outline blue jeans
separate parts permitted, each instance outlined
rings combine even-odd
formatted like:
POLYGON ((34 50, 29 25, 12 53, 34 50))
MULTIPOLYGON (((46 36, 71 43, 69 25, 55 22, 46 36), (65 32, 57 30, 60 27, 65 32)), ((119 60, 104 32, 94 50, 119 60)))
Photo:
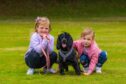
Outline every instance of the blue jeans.
MULTIPOLYGON (((27 66, 31 68, 40 68, 46 65, 46 61, 45 56, 42 56, 33 49, 32 50, 26 53, 25 56, 25 61, 27 66)), ((57 62, 57 54, 54 52, 53 52, 49 55, 50 57, 50 69, 54 63, 57 62)))
MULTIPOLYGON (((95 65, 98 67, 102 67, 102 65, 106 62, 107 58, 107 53, 104 51, 102 51, 99 55, 98 59, 98 63, 95 65)), ((88 67, 89 67, 90 61, 89 57, 87 55, 83 54, 80 56, 80 61, 84 68, 85 66, 85 68, 88 67)))

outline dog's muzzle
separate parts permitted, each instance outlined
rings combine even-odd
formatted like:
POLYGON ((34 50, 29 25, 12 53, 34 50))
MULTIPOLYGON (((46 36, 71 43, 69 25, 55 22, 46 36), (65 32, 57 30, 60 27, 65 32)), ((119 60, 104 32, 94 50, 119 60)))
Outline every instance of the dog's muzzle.
POLYGON ((65 38, 62 39, 62 44, 67 44, 67 39, 65 38))

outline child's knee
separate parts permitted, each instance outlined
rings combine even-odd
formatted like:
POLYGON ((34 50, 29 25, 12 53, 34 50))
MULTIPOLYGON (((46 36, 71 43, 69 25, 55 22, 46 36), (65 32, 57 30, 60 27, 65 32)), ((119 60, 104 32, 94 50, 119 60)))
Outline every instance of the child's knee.
POLYGON ((83 64, 86 58, 85 55, 81 55, 80 58, 80 63, 83 64))
POLYGON ((107 52, 106 51, 102 51, 100 54, 97 65, 98 67, 102 67, 102 66, 107 60, 107 52))
POLYGON ((102 60, 106 61, 107 59, 107 52, 106 51, 102 51, 100 54, 100 58, 102 58, 102 60))
POLYGON ((88 58, 86 55, 81 55, 80 58, 80 63, 83 65, 88 64, 89 59, 88 58))
POLYGON ((51 58, 54 62, 54 60, 57 61, 57 53, 53 51, 50 55, 51 58))

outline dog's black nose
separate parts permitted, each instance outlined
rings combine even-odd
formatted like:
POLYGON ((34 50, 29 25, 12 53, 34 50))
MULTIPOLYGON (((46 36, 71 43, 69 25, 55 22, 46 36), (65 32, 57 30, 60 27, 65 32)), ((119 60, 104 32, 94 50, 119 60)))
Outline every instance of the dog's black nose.
POLYGON ((66 44, 67 43, 67 39, 65 38, 63 38, 62 41, 63 44, 66 44))

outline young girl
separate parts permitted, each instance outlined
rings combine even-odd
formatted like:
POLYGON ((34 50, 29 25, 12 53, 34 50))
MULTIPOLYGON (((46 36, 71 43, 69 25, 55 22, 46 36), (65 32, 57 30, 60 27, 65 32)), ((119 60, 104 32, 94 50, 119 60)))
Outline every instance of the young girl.
POLYGON ((32 75, 34 73, 34 69, 35 69, 39 68, 44 67, 44 71, 45 73, 48 72, 55 73, 55 71, 51 68, 54 62, 55 63, 57 59, 57 55, 54 51, 53 53, 54 39, 54 37, 53 36, 49 34, 51 30, 50 22, 48 18, 44 17, 37 17, 35 25, 35 31, 32 35, 31 37, 30 44, 29 48, 25 56, 25 61, 29 68, 27 72, 27 75, 32 75))
POLYGON ((81 39, 76 41, 74 41, 74 47, 77 51, 80 57, 80 61, 84 68, 84 73, 82 74, 87 75, 93 74, 92 73, 95 69, 96 67, 96 73, 102 73, 101 68, 103 64, 104 64, 107 59, 107 58, 106 54, 107 55, 105 51, 103 51, 100 49, 95 41, 95 34, 93 30, 89 28, 85 29, 81 34, 81 39))

